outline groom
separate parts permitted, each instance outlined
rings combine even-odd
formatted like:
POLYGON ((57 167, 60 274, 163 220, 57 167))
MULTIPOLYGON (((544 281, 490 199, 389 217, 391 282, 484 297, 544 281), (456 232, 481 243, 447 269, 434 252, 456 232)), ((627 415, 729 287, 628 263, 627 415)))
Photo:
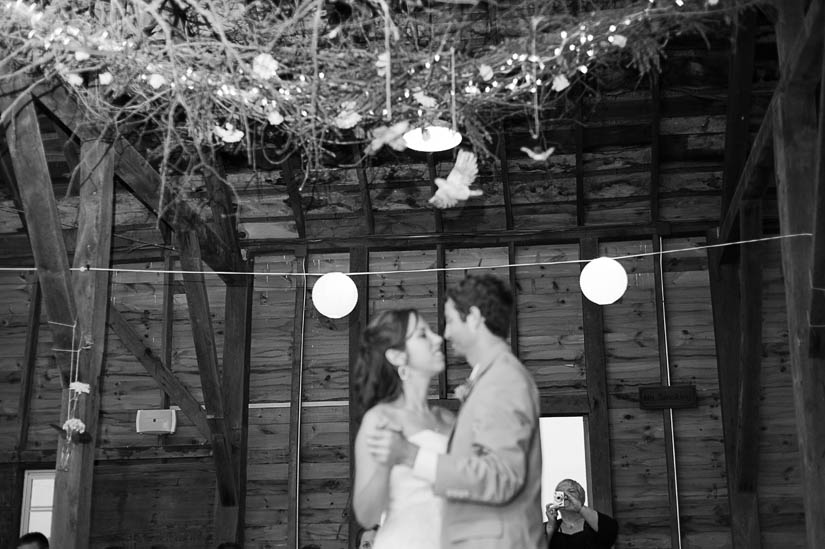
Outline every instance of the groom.
POLYGON ((538 549, 544 542, 540 497, 541 475, 541 453, 538 424, 539 410, 538 392, 533 378, 511 351, 506 341, 513 304, 512 294, 501 280, 491 275, 470 275, 449 291, 445 309, 445 336, 455 351, 473 365, 464 402, 458 414, 447 453, 440 455, 412 444, 401 436, 393 437, 389 451, 391 464, 403 463, 413 468, 415 474, 431 482, 435 493, 446 499, 442 530, 442 548, 507 549, 515 548, 538 549))

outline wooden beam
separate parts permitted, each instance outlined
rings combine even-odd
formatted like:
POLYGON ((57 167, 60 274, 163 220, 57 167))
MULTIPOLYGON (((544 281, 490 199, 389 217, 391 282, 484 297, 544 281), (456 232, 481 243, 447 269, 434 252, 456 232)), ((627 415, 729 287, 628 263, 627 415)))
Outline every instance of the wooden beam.
POLYGON ((709 275, 714 324, 714 328, 724 440, 727 488, 729 496, 728 501, 731 526, 732 549, 747 549, 761 547, 757 494, 741 491, 736 480, 737 434, 739 387, 740 345, 740 299, 738 265, 721 261, 722 248, 708 248, 709 275))
POLYGON ((725 132, 725 160, 723 170, 721 215, 724 220, 731 203, 748 156, 750 136, 749 128, 751 113, 755 46, 756 10, 744 10, 735 14, 733 45, 729 60, 729 77, 725 132))
POLYGON ((655 224, 660 218, 659 208, 659 192, 661 185, 661 163, 660 144, 661 122, 661 79, 656 71, 649 72, 652 109, 651 120, 651 132, 650 185, 649 193, 650 207, 650 221, 655 224))
POLYGON ((189 314, 202 387, 206 416, 211 434, 210 440, 212 444, 220 502, 223 506, 232 506, 236 504, 238 495, 237 486, 233 472, 229 436, 229 429, 225 413, 220 380, 214 330, 212 324, 197 236, 191 231, 178 231, 175 236, 178 245, 189 314))
MULTIPOLYGON (((783 50, 780 65, 783 71, 740 176, 721 224, 718 242, 728 242, 743 200, 760 197, 764 190, 766 183, 765 178, 757 176, 760 168, 769 163, 772 154, 771 145, 775 145, 772 137, 775 133, 773 125, 778 115, 777 111, 778 103, 788 104, 781 99, 786 90, 793 87, 812 90, 820 78, 819 72, 822 59, 825 8, 822 0, 813 0, 802 18, 800 9, 797 9, 797 17, 783 44, 777 44, 783 50)), ((783 10, 787 9, 785 2, 776 4, 783 10)))
POLYGON ((825 359, 825 84, 825 55, 823 55, 822 73, 820 86, 818 134, 816 166, 815 194, 816 198, 813 245, 813 267, 811 284, 812 292, 810 315, 810 335, 809 352, 810 356, 820 359, 825 359))
MULTIPOLYGON (((585 360, 586 364, 586 379, 589 408, 587 419, 588 443, 590 458, 590 476, 588 484, 593 490, 593 507, 609 515, 613 515, 612 490, 612 468, 609 439, 609 422, 603 313, 600 305, 595 304, 582 295, 582 312, 585 360)), ((589 237, 580 241, 580 259, 589 259, 599 256, 599 241, 589 237)))
MULTIPOLYGON (((357 163, 355 168, 358 182, 361 201, 361 205, 364 222, 364 229, 366 234, 373 234, 375 231, 375 225, 368 179, 364 165, 364 162, 368 162, 366 157, 357 163)), ((361 153, 359 146, 353 143, 352 148, 355 158, 359 157, 361 153)))
MULTIPOLYGON (((443 335, 446 324, 444 312, 444 305, 446 302, 446 272, 444 269, 446 265, 446 254, 444 245, 436 245, 436 266, 438 270, 436 272, 437 325, 438 333, 443 335)), ((438 376, 438 384, 439 398, 446 399, 448 390, 447 383, 447 371, 446 366, 438 376)), ((442 338, 442 350, 443 356, 447 357, 447 340, 442 338)))
MULTIPOLYGON (((106 321, 109 300, 110 256, 114 211, 114 153, 111 143, 99 139, 82 142, 81 147, 79 190, 78 236, 73 265, 76 272, 73 279, 74 298, 77 305, 77 324, 75 346, 76 379, 91 386, 88 394, 78 394, 77 416, 85 423, 85 434, 91 438, 87 443, 70 443, 73 448, 68 468, 58 467, 56 471, 51 534, 52 539, 60 540, 61 549, 83 549, 89 547, 93 487, 95 450, 97 438, 101 387, 100 378, 105 358, 107 328, 106 321)), ((62 456, 67 446, 66 437, 60 436, 57 455, 62 456)), ((62 409, 61 424, 68 418, 65 408, 62 409)), ((67 398, 64 388, 64 403, 67 398)))
MULTIPOLYGON (((226 291, 225 331, 223 359, 223 379, 225 410, 227 414, 232 443, 232 467, 238 488, 238 498, 235 506, 223 506, 218 503, 215 508, 215 540, 243 543, 246 505, 246 475, 248 440, 248 415, 251 331, 254 279, 253 275, 237 275, 227 284, 226 291)), ((251 264, 244 267, 244 271, 251 272, 253 269, 251 264)))
POLYGON ((6 127, 6 137, 18 186, 18 190, 23 208, 40 285, 43 291, 43 302, 53 337, 54 348, 65 350, 55 352, 55 359, 60 371, 63 386, 68 388, 70 355, 66 350, 72 349, 73 339, 72 327, 75 323, 76 315, 69 265, 57 208, 34 105, 30 102, 23 105, 13 121, 6 127))
POLYGON ((35 279, 32 284, 27 325, 26 339, 22 364, 22 372, 20 386, 20 395, 18 408, 19 420, 16 451, 20 452, 24 451, 28 443, 29 422, 32 392, 36 369, 38 338, 39 338, 42 294, 39 281, 35 279))
POLYGON ((503 246, 513 242, 519 245, 576 243, 583 238, 596 238, 601 242, 607 242, 649 238, 653 235, 663 233, 663 228, 671 236, 689 236, 706 235, 708 229, 719 226, 716 221, 700 221, 695 222, 644 224, 625 224, 567 228, 563 229, 521 229, 510 231, 459 232, 423 235, 371 235, 360 237, 335 237, 311 239, 269 239, 265 242, 251 243, 246 247, 252 255, 289 252, 296 246, 305 246, 313 253, 345 251, 353 247, 364 246, 372 250, 431 249, 441 243, 448 248, 467 246, 468 241, 479 247, 503 246))
MULTIPOLYGON (((435 163, 434 154, 431 152, 426 153, 428 171, 431 185, 431 190, 434 194, 438 188, 435 184, 435 180, 438 175, 435 163)), ((443 233, 443 214, 441 208, 433 208, 433 212, 435 223, 435 233, 443 233)))
POLYGON ((176 377, 174 373, 161 359, 157 357, 153 350, 145 345, 142 338, 129 323, 115 306, 111 304, 109 312, 108 323, 111 328, 127 348, 171 399, 171 403, 179 406, 181 410, 193 423, 198 430, 207 440, 211 440, 211 433, 205 413, 200 404, 192 395, 189 389, 176 377))
MULTIPOLYGON (((781 246, 788 324, 788 342, 790 351, 796 424, 802 465, 801 476, 806 523, 806 544, 809 549, 825 547, 825 500, 825 424, 825 359, 809 357, 809 309, 811 301, 812 241, 806 238, 789 238, 781 241, 781 246)), ((818 176, 815 172, 817 133, 816 121, 810 117, 817 110, 813 90, 806 84, 791 86, 777 97, 774 125, 774 146, 780 226, 782 234, 811 233, 814 228, 815 185, 810 184, 818 176)), ((800 29, 799 2, 782 2, 780 10, 780 19, 777 25, 777 41, 780 51, 780 67, 797 60, 793 49, 787 47, 797 36, 811 30, 807 25, 800 29)), ((815 0, 809 8, 808 14, 817 10, 822 14, 823 0, 815 0)), ((815 22, 820 36, 825 26, 821 15, 815 22)))
POLYGON ((552 395, 540 396, 540 412, 542 416, 587 416, 591 411, 589 395, 585 394, 573 394, 571 395, 552 395))
POLYGON ((574 124, 575 152, 576 201, 576 224, 579 226, 585 226, 585 207, 584 166, 583 156, 584 148, 584 142, 583 123, 580 119, 581 115, 581 105, 579 105, 578 112, 578 116, 574 124))
MULTIPOLYGON (((678 548, 682 547, 681 524, 681 516, 678 497, 677 456, 675 442, 673 409, 669 408, 661 410, 664 429, 665 454, 667 477, 668 497, 671 543, 671 548, 678 548)), ((660 370, 660 384, 669 386, 671 382, 667 325, 667 313, 665 303, 663 261, 661 253, 657 253, 654 257, 654 299, 656 311, 658 354, 660 370)), ((653 237, 653 252, 662 252, 662 246, 661 237, 653 237)), ((658 128, 654 128, 654 135, 658 132, 658 128)), ((651 201, 658 201, 652 197, 651 201)))
POLYGON ((303 353, 305 322, 306 313, 305 306, 307 298, 308 286, 306 278, 306 254, 296 250, 296 261, 299 271, 296 276, 295 305, 293 319, 293 349, 291 375, 290 404, 288 484, 287 495, 287 547, 291 549, 299 547, 300 505, 300 477, 302 413, 303 353))
POLYGON ((203 169, 204 181, 207 190, 212 217, 212 224, 219 238, 222 250, 221 254, 232 271, 239 271, 243 263, 237 229, 237 216, 233 196, 225 179, 225 171, 219 155, 213 151, 205 151, 202 157, 213 159, 212 165, 207 166, 203 169))
MULTIPOLYGON (((356 380, 352 375, 355 364, 358 358, 361 334, 368 323, 369 295, 369 279, 367 275, 353 277, 358 293, 358 300, 355 312, 350 314, 349 335, 349 363, 348 374, 349 396, 349 456, 355 456, 354 446, 359 422, 356 416, 356 408, 353 404, 353 396, 356 392, 356 380)), ((355 461, 352 457, 349 462, 350 476, 350 500, 347 509, 347 517, 349 541, 348 545, 349 549, 356 549, 355 539, 360 527, 352 511, 352 492, 355 484, 351 481, 355 478, 355 461)), ((350 263, 349 267, 351 272, 369 272, 369 250, 365 248, 352 248, 350 252, 350 263)), ((439 386, 441 387, 442 382, 440 377, 439 386)))
MULTIPOLYGON (((160 350, 161 362, 171 373, 173 363, 174 311, 175 307, 174 300, 174 294, 175 274, 171 271, 175 270, 175 261, 170 249, 166 247, 163 254, 163 273, 162 312, 162 325, 160 350)), ((161 227, 164 243, 171 247, 172 241, 172 235, 171 230, 166 224, 161 227)), ((170 406, 170 394, 161 389, 161 406, 164 410, 170 406)), ((166 445, 166 437, 158 434, 158 446, 166 445)), ((202 434, 209 439, 208 426, 202 434)), ((196 407, 200 410, 200 404, 196 407)), ((204 414, 204 425, 206 425, 204 414)))
MULTIPOLYGON (((751 244, 740 247, 739 279, 740 283, 739 315, 740 339, 738 389, 738 412, 736 440, 736 467, 733 473, 738 489, 744 492, 755 492, 758 478, 760 429, 759 412, 759 395, 761 390, 762 324, 762 264, 759 244, 751 244)), ((747 201, 743 205, 740 217, 740 233, 744 239, 755 239, 761 237, 762 221, 761 201, 747 201)))
POLYGON ((302 201, 296 174, 296 171, 300 169, 300 163, 295 154, 286 158, 282 165, 282 172, 288 195, 288 204, 292 210, 294 219, 296 224, 296 231, 299 238, 306 238, 306 224, 302 201))
POLYGON ((514 226, 514 220, 512 202, 512 194, 510 186, 508 159, 506 145, 506 131, 505 126, 503 123, 498 133, 497 155, 500 165, 499 174, 502 184, 502 190, 504 199, 505 217, 505 226, 507 230, 512 230, 514 226))

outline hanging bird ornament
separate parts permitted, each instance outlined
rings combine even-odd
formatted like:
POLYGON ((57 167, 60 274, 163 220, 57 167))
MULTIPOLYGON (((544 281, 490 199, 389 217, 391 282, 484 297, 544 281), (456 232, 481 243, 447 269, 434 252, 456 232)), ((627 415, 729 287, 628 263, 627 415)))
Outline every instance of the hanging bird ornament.
POLYGON ((532 159, 536 161, 546 161, 553 153, 556 147, 551 147, 543 151, 539 151, 537 152, 526 147, 521 147, 519 151, 523 152, 532 159))
POLYGON ((477 156, 470 151, 460 150, 457 155, 455 164, 447 178, 434 178, 437 189, 429 203, 439 209, 443 209, 455 206, 460 201, 464 201, 471 197, 482 196, 483 190, 470 190, 470 186, 474 181, 478 174, 477 156))

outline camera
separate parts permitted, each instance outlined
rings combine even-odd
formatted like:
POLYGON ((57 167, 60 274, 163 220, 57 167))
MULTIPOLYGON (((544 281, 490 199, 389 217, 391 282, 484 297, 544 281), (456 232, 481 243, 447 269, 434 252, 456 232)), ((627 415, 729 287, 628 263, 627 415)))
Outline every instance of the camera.
POLYGON ((557 507, 564 507, 565 503, 565 492, 561 491, 555 491, 554 494, 554 501, 557 507))

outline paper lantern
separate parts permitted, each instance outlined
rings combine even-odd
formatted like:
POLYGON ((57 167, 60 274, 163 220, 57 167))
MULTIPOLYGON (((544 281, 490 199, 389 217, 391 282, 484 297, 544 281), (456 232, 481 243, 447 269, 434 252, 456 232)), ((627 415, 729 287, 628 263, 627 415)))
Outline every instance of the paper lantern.
POLYGON ((457 146, 462 140, 461 134, 447 127, 437 126, 428 126, 424 128, 416 128, 405 133, 403 139, 407 147, 414 150, 425 152, 435 152, 448 150, 457 146))
POLYGON ((333 272, 322 275, 315 283, 312 290, 312 298, 315 308, 324 316, 335 319, 344 317, 354 309, 357 303, 358 293, 355 283, 350 277, 340 272, 333 272))
POLYGON ((624 295, 628 282, 626 271, 618 261, 607 257, 600 257, 589 262, 582 270, 580 276, 580 286, 583 293, 591 302, 601 305, 607 305, 615 302, 624 295))

